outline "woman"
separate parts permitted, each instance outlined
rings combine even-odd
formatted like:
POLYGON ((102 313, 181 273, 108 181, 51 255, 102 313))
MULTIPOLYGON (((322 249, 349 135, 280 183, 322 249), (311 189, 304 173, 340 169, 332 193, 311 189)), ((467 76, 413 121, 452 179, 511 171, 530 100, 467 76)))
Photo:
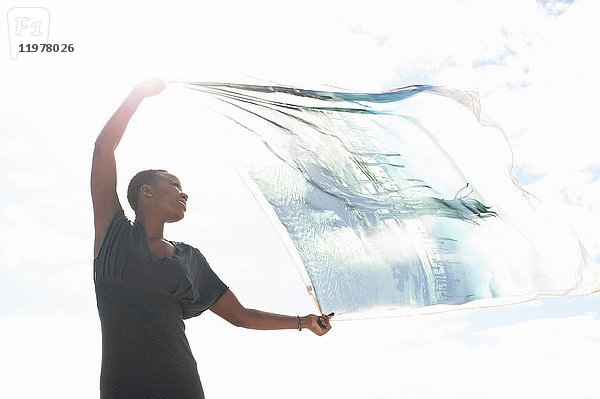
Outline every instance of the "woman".
POLYGON ((321 336, 331 329, 327 315, 288 316, 244 308, 228 288, 211 269, 206 260, 197 249, 183 243, 170 241, 163 237, 164 224, 181 220, 184 216, 188 196, 182 191, 181 182, 173 175, 163 170, 151 170, 138 173, 131 181, 128 190, 128 200, 135 212, 136 220, 132 223, 125 217, 116 192, 116 169, 114 152, 121 139, 129 120, 143 99, 161 93, 165 86, 161 80, 150 80, 137 85, 107 123, 96 140, 92 166, 91 183, 95 229, 94 258, 94 278, 98 309, 102 327, 102 360, 100 388, 102 398, 203 398, 204 396, 195 361, 185 334, 184 319, 196 316, 208 309, 236 326, 264 330, 306 328, 321 336))

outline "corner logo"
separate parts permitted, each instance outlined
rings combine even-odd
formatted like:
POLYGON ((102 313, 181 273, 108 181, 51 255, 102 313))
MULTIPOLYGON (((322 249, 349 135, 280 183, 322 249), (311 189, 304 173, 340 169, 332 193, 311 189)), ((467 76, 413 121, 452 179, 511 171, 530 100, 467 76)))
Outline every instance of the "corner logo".
POLYGON ((7 14, 11 59, 15 60, 20 52, 23 52, 24 46, 35 44, 45 44, 48 42, 50 13, 46 8, 40 7, 17 7, 9 9, 7 14))

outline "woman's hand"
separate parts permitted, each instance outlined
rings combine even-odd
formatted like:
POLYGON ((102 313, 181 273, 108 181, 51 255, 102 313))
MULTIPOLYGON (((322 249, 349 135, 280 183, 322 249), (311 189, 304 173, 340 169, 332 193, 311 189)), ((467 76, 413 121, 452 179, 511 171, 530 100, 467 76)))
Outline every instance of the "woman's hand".
POLYGON ((148 79, 136 85, 132 91, 132 95, 142 99, 148 97, 155 96, 161 93, 165 89, 166 85, 165 81, 158 79, 154 78, 152 79, 148 79))
POLYGON ((330 322, 329 321, 330 317, 323 314, 319 316, 313 314, 309 314, 309 315, 302 318, 302 328, 307 328, 317 335, 321 336, 327 333, 331 328, 330 322))

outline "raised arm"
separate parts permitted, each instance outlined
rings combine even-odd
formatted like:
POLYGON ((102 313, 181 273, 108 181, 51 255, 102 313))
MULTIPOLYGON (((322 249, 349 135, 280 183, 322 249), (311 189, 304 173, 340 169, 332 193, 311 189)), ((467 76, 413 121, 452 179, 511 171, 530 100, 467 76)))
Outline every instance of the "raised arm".
POLYGON ((158 94, 166 87, 162 80, 148 80, 136 86, 109 120, 100 133, 96 141, 93 156, 91 176, 91 190, 94 213, 95 239, 94 244, 94 258, 96 258, 110 224, 116 213, 122 209, 116 191, 116 185, 117 179, 114 152, 120 141, 130 119, 144 98, 158 94))
MULTIPOLYGON (((298 317, 265 312, 253 309, 248 309, 242 306, 230 289, 209 309, 235 326, 252 329, 263 330, 294 329, 298 328, 298 317)), ((322 335, 328 332, 331 328, 329 321, 329 316, 325 315, 319 316, 312 314, 302 317, 300 317, 302 328, 307 329, 318 335, 322 335)))

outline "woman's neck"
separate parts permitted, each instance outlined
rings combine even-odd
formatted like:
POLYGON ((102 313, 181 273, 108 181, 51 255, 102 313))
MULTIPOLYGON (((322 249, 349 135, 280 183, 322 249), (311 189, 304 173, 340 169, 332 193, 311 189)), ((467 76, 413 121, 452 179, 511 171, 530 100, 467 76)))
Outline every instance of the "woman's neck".
POLYGON ((146 235, 147 240, 164 240, 164 221, 152 217, 141 212, 136 216, 136 220, 141 223, 144 228, 146 235))

